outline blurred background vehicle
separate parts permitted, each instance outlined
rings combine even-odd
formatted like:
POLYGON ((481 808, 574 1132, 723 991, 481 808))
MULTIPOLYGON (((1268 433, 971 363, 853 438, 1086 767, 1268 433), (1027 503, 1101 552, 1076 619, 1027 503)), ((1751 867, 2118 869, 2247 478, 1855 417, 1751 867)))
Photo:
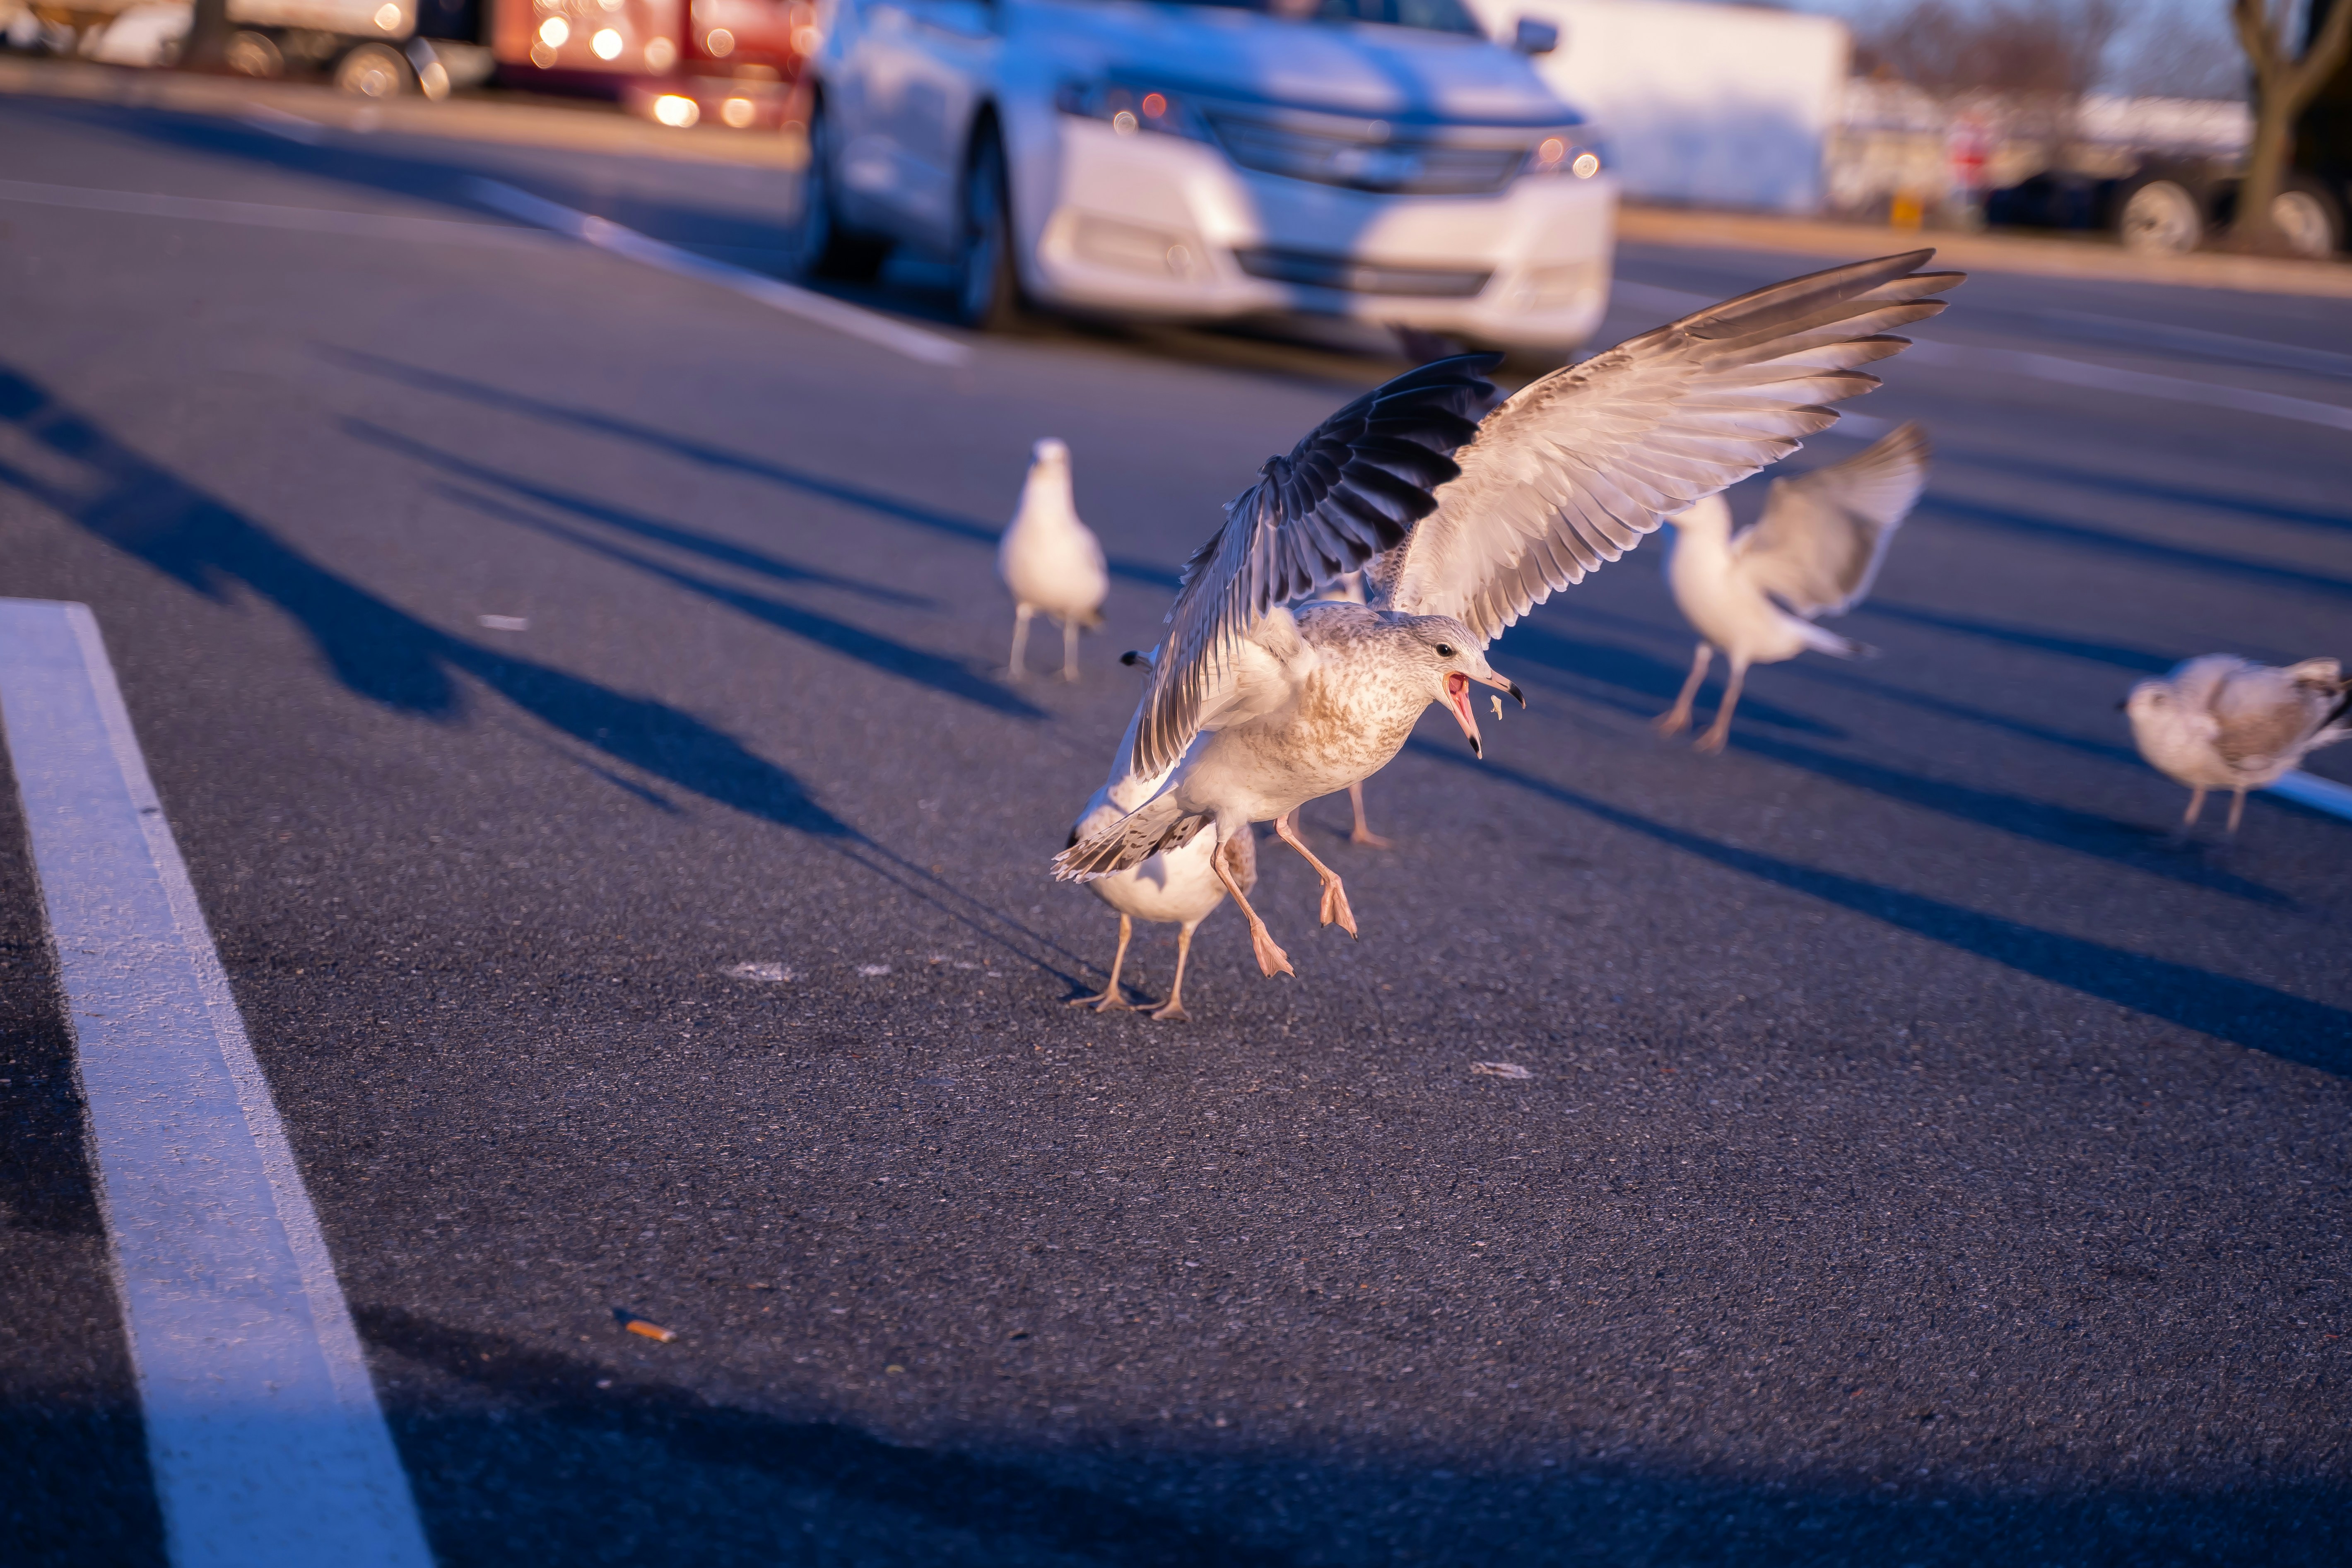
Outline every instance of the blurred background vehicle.
POLYGON ((1459 0, 1276 0, 1270 4, 1137 5, 1116 0, 838 0, 811 72, 808 171, 795 248, 810 274, 871 278, 894 245, 951 259, 959 316, 976 327, 1009 322, 1024 299, 1073 310, 1202 321, 1292 313, 1353 318, 1504 346, 1560 351, 1583 342, 1606 310, 1617 195, 1599 135, 1531 68, 1557 34, 1539 19, 1516 26, 1511 48, 1492 42, 1459 0))
MULTIPOLYGON (((228 0, 227 14, 231 28, 222 62, 236 74, 262 79, 320 77, 349 91, 372 98, 418 90, 438 98, 452 87, 451 70, 429 44, 416 38, 416 0, 228 0)), ((193 7, 186 0, 31 0, 14 8, 0 4, 0 18, 10 42, 19 47, 38 47, 119 65, 160 66, 174 63, 191 26, 193 7)))

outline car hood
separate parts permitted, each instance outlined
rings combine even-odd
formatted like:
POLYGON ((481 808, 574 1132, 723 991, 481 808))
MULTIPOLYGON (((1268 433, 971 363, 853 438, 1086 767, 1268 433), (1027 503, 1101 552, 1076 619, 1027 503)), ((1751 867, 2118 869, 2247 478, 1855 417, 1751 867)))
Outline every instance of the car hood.
POLYGON ((1110 74, 1236 98, 1398 121, 1556 125, 1577 118, 1539 79, 1526 58, 1485 39, 1405 27, 1282 21, 1248 11, 1220 6, 1142 4, 1130 0, 1034 1, 1014 6, 1007 44, 1075 74, 1110 74))

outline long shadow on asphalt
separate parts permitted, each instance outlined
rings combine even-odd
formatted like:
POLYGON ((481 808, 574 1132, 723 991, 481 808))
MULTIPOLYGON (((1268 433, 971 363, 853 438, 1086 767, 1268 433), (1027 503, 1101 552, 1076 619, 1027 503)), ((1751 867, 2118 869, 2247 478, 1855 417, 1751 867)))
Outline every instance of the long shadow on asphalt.
POLYGON ((2006 473, 2070 484, 2109 496, 2122 495, 2336 531, 2352 531, 2352 514, 2267 501, 2241 494, 2227 494, 2163 483, 2113 469, 2093 470, 2000 450, 1939 445, 1938 458, 1948 461, 1961 460, 1983 471, 2006 473))
POLYGON ((1874 598, 1856 607, 1854 613, 1966 636, 2012 647, 2109 665, 2144 674, 2161 674, 2172 668, 2179 659, 2147 650, 1997 624, 1874 598))
MULTIPOLYGON (((57 482, 0 462, 0 480, 208 599, 225 604, 234 584, 247 588, 297 621, 340 680, 355 694, 389 708, 444 722, 464 717, 467 700, 452 675, 468 675, 585 748, 694 795, 810 836, 917 900, 1065 983, 1075 984, 1084 961, 1019 920, 926 872, 823 808, 793 775, 750 751, 731 736, 666 703, 625 694, 540 663, 497 654, 431 626, 315 563, 235 510, 138 455, 24 375, 0 367, 0 418, 76 468, 76 482, 57 482)), ((671 805, 632 781, 590 763, 597 776, 661 810, 671 805)))
MULTIPOLYGON (((465 378, 402 363, 362 351, 334 350, 327 356, 344 365, 418 388, 628 441, 715 469, 743 474, 956 539, 993 548, 1001 538, 1002 525, 942 511, 842 481, 805 472, 614 416, 496 388, 465 378)), ((1176 572, 1150 563, 1112 556, 1107 563, 1114 576, 1173 591, 1180 582, 1176 572)), ((667 542, 721 559, 740 547, 674 530, 667 542)))
POLYGON ((452 674, 467 674, 588 748, 697 795, 806 834, 844 838, 853 831, 817 804, 793 775, 750 752, 732 737, 667 704, 619 692, 547 666, 492 652, 426 625, 308 559, 233 509, 143 458, 23 375, 0 368, 0 417, 76 468, 79 482, 59 483, 0 464, 0 479, 208 599, 226 603, 233 584, 250 590, 296 620, 341 681, 354 693, 389 708, 444 721, 462 716, 466 700, 452 674))
POLYGON ((1729 869, 1810 896, 2017 971, 2187 1028, 2339 1076, 2352 1077, 2352 1013, 2238 978, 2048 931, 1727 844, 1665 824, 1498 763, 1470 762, 1445 749, 1413 741, 1407 747, 1419 753, 1498 780, 1729 869))
MULTIPOLYGON (((1048 714, 962 663, 825 616, 696 577, 488 498, 450 487, 443 492, 476 509, 707 596, 878 670, 1017 719, 1042 720, 1048 714)), ((548 507, 634 533, 677 531, 606 503, 515 479, 361 420, 345 420, 344 428, 353 437, 477 484, 493 486, 548 507)), ((835 585, 849 581, 826 577, 835 585)))
POLYGON ((2285 585, 2337 597, 2352 597, 2352 582, 2302 569, 2213 552, 2061 520, 2046 514, 1938 494, 1922 506, 1921 513, 1968 525, 2092 549, 2159 565, 2185 568, 2200 576, 2223 576, 2272 586, 2285 585))
POLYGON ((1153 1441, 1169 1429, 1142 1411, 1133 1430, 948 1447, 888 1442, 842 1420, 788 1416, 713 1402, 684 1387, 392 1307, 360 1306, 354 1314, 387 1389, 388 1414, 439 1558, 452 1566, 536 1560, 730 1567, 777 1563, 1213 1568, 1410 1562, 1483 1567, 1492 1563, 1809 1564, 2117 1563, 2259 1556, 2277 1563, 2337 1562, 2347 1533, 2340 1489, 2305 1481, 2220 1497, 2089 1488, 1993 1497, 1954 1489, 1657 1474, 1618 1455, 1541 1465, 1525 1455, 1448 1457, 1448 1469, 1367 1450, 1361 1440, 1253 1440, 1245 1432, 1153 1441), (434 1386, 423 1396, 402 1391, 412 1371, 434 1386))

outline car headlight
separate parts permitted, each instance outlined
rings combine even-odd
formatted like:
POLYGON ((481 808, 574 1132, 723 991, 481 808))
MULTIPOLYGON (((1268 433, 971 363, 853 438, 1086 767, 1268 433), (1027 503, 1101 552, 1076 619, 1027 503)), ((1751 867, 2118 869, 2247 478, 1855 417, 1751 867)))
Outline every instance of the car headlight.
POLYGON ((1067 82, 1055 94, 1056 108, 1065 114, 1103 121, 1122 135, 1153 131, 1200 141, 1209 141, 1208 129, 1198 114, 1180 98, 1150 86, 1112 81, 1089 83, 1067 82))
POLYGON ((1587 180, 1599 173, 1608 161, 1605 148, 1597 133, 1590 127, 1578 127, 1544 136, 1530 152, 1524 173, 1536 175, 1563 175, 1587 180))

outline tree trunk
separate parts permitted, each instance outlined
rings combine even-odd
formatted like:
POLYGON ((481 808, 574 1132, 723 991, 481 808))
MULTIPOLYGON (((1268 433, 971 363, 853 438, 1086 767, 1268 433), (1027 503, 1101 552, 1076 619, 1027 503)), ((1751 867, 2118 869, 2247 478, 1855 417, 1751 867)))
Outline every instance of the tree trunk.
POLYGON ((2234 219, 2224 246, 2229 249, 2266 254, 2289 254, 2287 244, 2272 221, 2271 206, 2285 185, 2292 153, 2294 124, 2302 110, 2352 51, 2352 0, 2336 0, 2300 61, 2294 58, 2284 36, 2288 12, 2273 18, 2265 0, 2232 0, 2232 21, 2254 77, 2254 125, 2246 168, 2239 185, 2234 219))
POLYGON ((227 15, 227 0, 194 0, 191 26, 181 50, 177 65, 184 69, 216 72, 224 70, 226 44, 234 32, 227 15))

